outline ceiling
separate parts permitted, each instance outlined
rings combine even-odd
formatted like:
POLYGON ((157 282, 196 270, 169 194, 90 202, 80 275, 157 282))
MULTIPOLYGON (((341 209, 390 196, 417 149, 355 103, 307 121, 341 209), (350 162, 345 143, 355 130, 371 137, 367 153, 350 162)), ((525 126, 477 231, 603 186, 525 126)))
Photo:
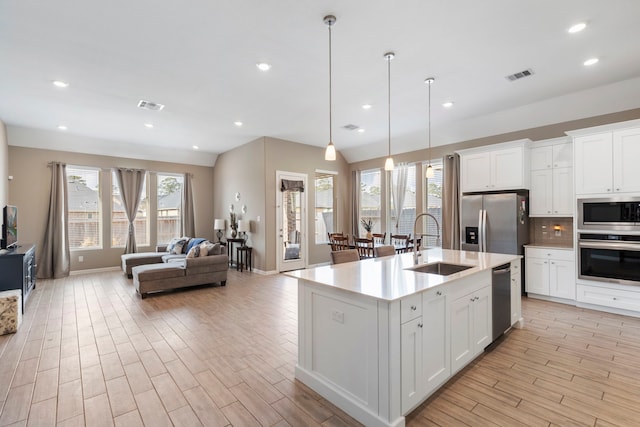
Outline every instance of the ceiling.
POLYGON ((36 128, 64 134, 53 137, 57 149, 163 160, 180 157, 182 162, 212 166, 217 155, 265 135, 324 148, 329 140, 328 57, 328 30, 322 18, 331 13, 338 17, 333 29, 333 142, 349 163, 387 155, 388 128, 387 64, 382 54, 393 50, 397 56, 391 63, 391 152, 398 153, 427 148, 428 94, 424 79, 432 76, 432 146, 439 145, 640 107, 640 0, 540 0, 534 1, 492 0, 482 1, 392 0, 193 0, 186 2, 163 0, 68 1, 4 0, 0 2, 0 118, 10 127, 36 128), (160 113, 137 108, 140 99, 167 105, 160 113), (532 68, 533 76, 511 82, 504 76, 532 68), (581 20, 589 25, 581 33, 569 34, 566 29, 581 20), (267 73, 257 69, 256 63, 264 61, 273 65, 267 73), (65 90, 52 86, 53 79, 70 83, 65 90), (594 56, 601 60, 589 68, 582 62, 594 56), (365 129, 362 133, 342 128, 349 123, 365 129), (454 101, 453 108, 442 108, 443 101, 454 101))

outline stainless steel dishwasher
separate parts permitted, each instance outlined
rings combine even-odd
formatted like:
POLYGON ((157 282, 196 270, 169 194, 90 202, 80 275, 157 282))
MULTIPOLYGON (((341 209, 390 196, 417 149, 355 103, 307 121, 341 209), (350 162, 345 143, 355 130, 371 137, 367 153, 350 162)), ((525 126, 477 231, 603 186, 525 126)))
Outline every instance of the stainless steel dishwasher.
POLYGON ((494 341, 508 329, 511 325, 511 305, 510 264, 505 264, 492 269, 492 341, 494 341))

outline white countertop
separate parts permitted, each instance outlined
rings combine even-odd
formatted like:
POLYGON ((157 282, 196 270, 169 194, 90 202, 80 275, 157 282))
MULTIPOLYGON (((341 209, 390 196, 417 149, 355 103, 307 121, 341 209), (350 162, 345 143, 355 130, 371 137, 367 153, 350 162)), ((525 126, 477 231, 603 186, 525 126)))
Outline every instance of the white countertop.
POLYGON ((414 267, 413 260, 413 253, 408 253, 385 257, 367 259, 355 262, 324 266, 308 269, 289 272, 285 275, 311 282, 368 296, 382 300, 391 301, 447 283, 512 261, 522 257, 518 255, 449 250, 436 248, 421 251, 419 259, 419 265, 430 264, 436 262, 442 262, 472 266, 472 268, 447 276, 417 272, 406 269, 414 267))

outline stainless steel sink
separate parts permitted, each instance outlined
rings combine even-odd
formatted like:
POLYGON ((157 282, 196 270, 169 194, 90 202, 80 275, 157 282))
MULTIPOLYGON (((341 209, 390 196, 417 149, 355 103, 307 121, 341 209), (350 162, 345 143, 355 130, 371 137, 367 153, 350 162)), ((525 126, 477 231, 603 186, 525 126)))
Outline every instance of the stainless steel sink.
POLYGON ((446 276, 463 271, 467 269, 472 268, 472 266, 453 264, 448 263, 436 262, 436 263, 421 265, 422 266, 408 268, 408 270, 419 272, 442 275, 442 276, 446 276))

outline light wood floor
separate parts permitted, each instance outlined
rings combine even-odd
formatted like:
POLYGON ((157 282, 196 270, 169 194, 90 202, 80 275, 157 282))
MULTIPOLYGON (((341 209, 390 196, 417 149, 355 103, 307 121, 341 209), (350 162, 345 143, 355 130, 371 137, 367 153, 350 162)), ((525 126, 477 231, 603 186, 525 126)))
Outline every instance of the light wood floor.
MULTIPOLYGON (((22 325, 16 334, 0 336, 0 425, 68 426, 83 425, 155 426, 170 425, 258 426, 354 426, 360 424, 293 378, 297 351, 297 295, 295 281, 282 276, 263 276, 230 271, 227 287, 208 287, 138 299, 129 280, 117 272, 82 275, 54 281, 41 281, 29 300, 22 325)), ((569 425, 591 426, 640 425, 640 320, 540 301, 524 299, 523 306, 526 328, 509 334, 408 417, 407 425, 534 426, 569 425)))

